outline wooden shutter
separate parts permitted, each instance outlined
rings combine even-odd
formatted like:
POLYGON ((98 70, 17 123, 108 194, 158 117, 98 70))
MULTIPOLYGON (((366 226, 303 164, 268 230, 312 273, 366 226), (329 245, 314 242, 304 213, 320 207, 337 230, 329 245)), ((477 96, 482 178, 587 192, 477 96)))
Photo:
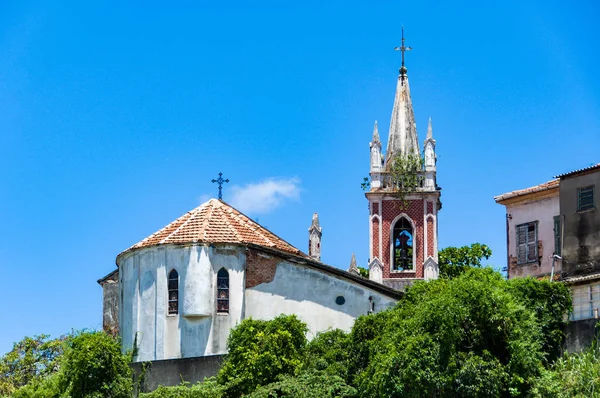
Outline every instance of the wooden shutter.
POLYGON ((516 238, 517 244, 517 260, 518 264, 522 264, 527 262, 526 249, 527 251, 527 225, 521 225, 517 227, 517 240, 516 238))
POLYGON ((532 262, 537 261, 537 229, 535 223, 532 223, 527 226, 527 261, 532 262))

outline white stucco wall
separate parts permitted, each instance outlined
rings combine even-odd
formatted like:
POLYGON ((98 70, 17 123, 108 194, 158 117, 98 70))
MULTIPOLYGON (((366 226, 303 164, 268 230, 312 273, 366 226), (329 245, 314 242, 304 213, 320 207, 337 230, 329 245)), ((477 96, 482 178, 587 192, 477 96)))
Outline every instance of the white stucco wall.
POLYGON ((146 361, 193 357, 226 353, 226 343, 230 330, 244 318, 271 319, 281 314, 295 314, 309 326, 309 338, 318 332, 334 328, 338 328, 349 331, 357 317, 367 313, 373 308, 377 312, 393 306, 396 300, 360 284, 304 265, 293 264, 282 260, 277 266, 274 279, 245 290, 246 249, 242 246, 220 246, 196 245, 184 246, 166 245, 139 249, 118 258, 120 285, 120 314, 119 321, 123 350, 132 350, 134 343, 138 346, 135 361, 146 361), (217 272, 224 267, 229 273, 229 314, 216 313, 217 272), (168 315, 168 275, 172 269, 178 270, 179 278, 179 315, 168 315), (341 305, 336 303, 337 296, 343 296, 345 302, 341 305))
POLYGON ((243 295, 245 254, 243 249, 233 246, 210 247, 205 245, 193 245, 189 246, 162 246, 141 249, 125 255, 119 259, 119 275, 121 282, 121 305, 120 322, 123 350, 132 349, 137 337, 137 361, 144 361, 221 354, 226 351, 226 340, 230 330, 243 318, 243 295), (229 273, 230 298, 229 303, 229 314, 217 314, 215 302, 216 292, 216 274, 223 266, 229 273), (167 275, 172 269, 176 269, 179 275, 179 315, 169 315, 167 309, 167 275))
MULTIPOLYGON (((542 241, 543 251, 541 261, 541 265, 535 264, 531 264, 517 265, 510 268, 509 275, 511 278, 531 275, 533 276, 551 273, 552 261, 552 257, 554 253, 554 216, 559 215, 559 198, 558 194, 552 197, 511 205, 507 205, 507 213, 511 216, 508 220, 508 254, 517 257, 516 234, 516 226, 522 224, 530 222, 538 221, 538 241, 542 241)), ((555 272, 560 271, 560 263, 558 260, 555 265, 555 272)))
POLYGON ((376 313, 395 305, 396 300, 353 282, 348 281, 302 265, 280 262, 277 267, 275 276, 272 282, 261 284, 252 288, 246 289, 246 317, 252 317, 258 319, 271 319, 281 314, 295 314, 309 326, 309 339, 318 332, 336 328, 349 331, 357 317, 368 313, 371 307, 370 297, 375 306, 376 313), (336 304, 337 296, 343 296, 346 302, 342 305, 336 304))

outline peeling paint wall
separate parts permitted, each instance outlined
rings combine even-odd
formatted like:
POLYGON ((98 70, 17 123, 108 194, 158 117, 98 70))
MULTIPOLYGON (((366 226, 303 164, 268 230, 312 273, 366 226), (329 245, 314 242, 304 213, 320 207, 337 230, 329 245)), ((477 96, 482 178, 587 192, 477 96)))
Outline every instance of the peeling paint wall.
POLYGON ((100 282, 103 290, 103 330, 108 333, 114 336, 119 335, 119 293, 118 272, 115 272, 107 278, 100 282))
POLYGON ((275 255, 267 254, 259 250, 233 245, 196 245, 184 246, 167 245, 140 249, 126 254, 118 259, 121 291, 120 303, 121 307, 120 322, 123 351, 129 350, 136 346, 135 362, 224 354, 230 330, 247 317, 271 319, 281 314, 295 314, 309 326, 311 338, 317 332, 335 328, 350 330, 356 318, 373 310, 377 312, 394 305, 396 300, 360 284, 309 266, 289 262, 275 255), (217 313, 217 274, 222 267, 229 272, 229 313, 217 313), (172 269, 178 270, 179 278, 179 314, 168 315, 168 275, 172 269))
POLYGON ((600 202, 599 198, 600 192, 600 169, 589 173, 562 178, 560 182, 560 210, 564 225, 563 251, 562 255, 564 262, 563 268, 568 277, 584 274, 600 273, 600 202), (577 189, 586 187, 594 184, 595 208, 578 213, 578 196, 577 189))
POLYGON ((137 353, 136 361, 146 361, 212 355, 226 353, 226 340, 230 329, 242 319, 245 253, 240 247, 198 245, 182 246, 168 245, 141 249, 127 254, 119 259, 121 290, 121 310, 120 321, 123 351, 130 350, 136 343, 137 353), (223 267, 229 272, 230 297, 229 306, 229 314, 217 314, 215 305, 216 289, 216 274, 223 267), (168 315, 167 279, 168 273, 175 268, 179 274, 179 313, 175 315, 168 315))
MULTIPOLYGON (((506 205, 506 211, 510 216, 507 223, 508 231, 508 242, 509 270, 508 272, 509 278, 529 276, 536 276, 550 274, 552 266, 552 257, 554 253, 554 217, 560 214, 559 195, 514 204, 506 205), (531 222, 537 222, 538 254, 538 259, 534 262, 523 264, 517 264, 517 236, 516 226, 531 222)), ((555 273, 561 273, 560 262, 555 262, 555 273)))
POLYGON ((349 331, 358 316, 366 314, 373 308, 377 312, 381 311, 395 305, 396 301, 388 296, 352 282, 303 265, 295 264, 279 259, 274 278, 269 282, 263 283, 246 289, 246 317, 251 317, 259 319, 271 319, 281 314, 295 314, 309 326, 309 337, 313 336, 318 332, 336 328, 349 331))

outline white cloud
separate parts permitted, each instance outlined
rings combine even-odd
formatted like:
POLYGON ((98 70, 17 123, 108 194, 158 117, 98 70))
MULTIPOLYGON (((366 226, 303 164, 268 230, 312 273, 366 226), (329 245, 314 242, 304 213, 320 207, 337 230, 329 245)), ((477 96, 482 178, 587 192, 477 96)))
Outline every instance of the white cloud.
POLYGON ((226 201, 239 210, 248 214, 264 214, 272 211, 283 204, 286 200, 298 200, 300 195, 300 190, 299 185, 301 181, 297 178, 270 178, 260 182, 246 185, 241 187, 234 185, 228 189, 226 201))

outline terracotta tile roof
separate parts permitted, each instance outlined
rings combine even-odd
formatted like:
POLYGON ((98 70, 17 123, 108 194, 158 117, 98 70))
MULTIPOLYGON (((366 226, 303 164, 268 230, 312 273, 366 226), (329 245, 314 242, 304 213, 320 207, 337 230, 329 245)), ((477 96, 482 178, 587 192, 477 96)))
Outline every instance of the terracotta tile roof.
POLYGON ((559 179, 555 179, 545 183, 524 189, 512 191, 498 196, 494 197, 495 201, 499 203, 505 200, 522 196, 535 193, 541 192, 553 189, 559 187, 559 179))
POLYGON ((597 168, 600 168, 600 163, 596 163, 598 164, 591 165, 587 167, 580 169, 575 170, 567 173, 565 173, 555 176, 555 178, 561 178, 566 177, 577 174, 583 172, 593 170, 597 168))
POLYGON ((212 199, 183 215, 163 228, 124 251, 119 255, 141 248, 159 245, 172 244, 215 243, 253 244, 307 257, 299 250, 221 200, 212 199))

